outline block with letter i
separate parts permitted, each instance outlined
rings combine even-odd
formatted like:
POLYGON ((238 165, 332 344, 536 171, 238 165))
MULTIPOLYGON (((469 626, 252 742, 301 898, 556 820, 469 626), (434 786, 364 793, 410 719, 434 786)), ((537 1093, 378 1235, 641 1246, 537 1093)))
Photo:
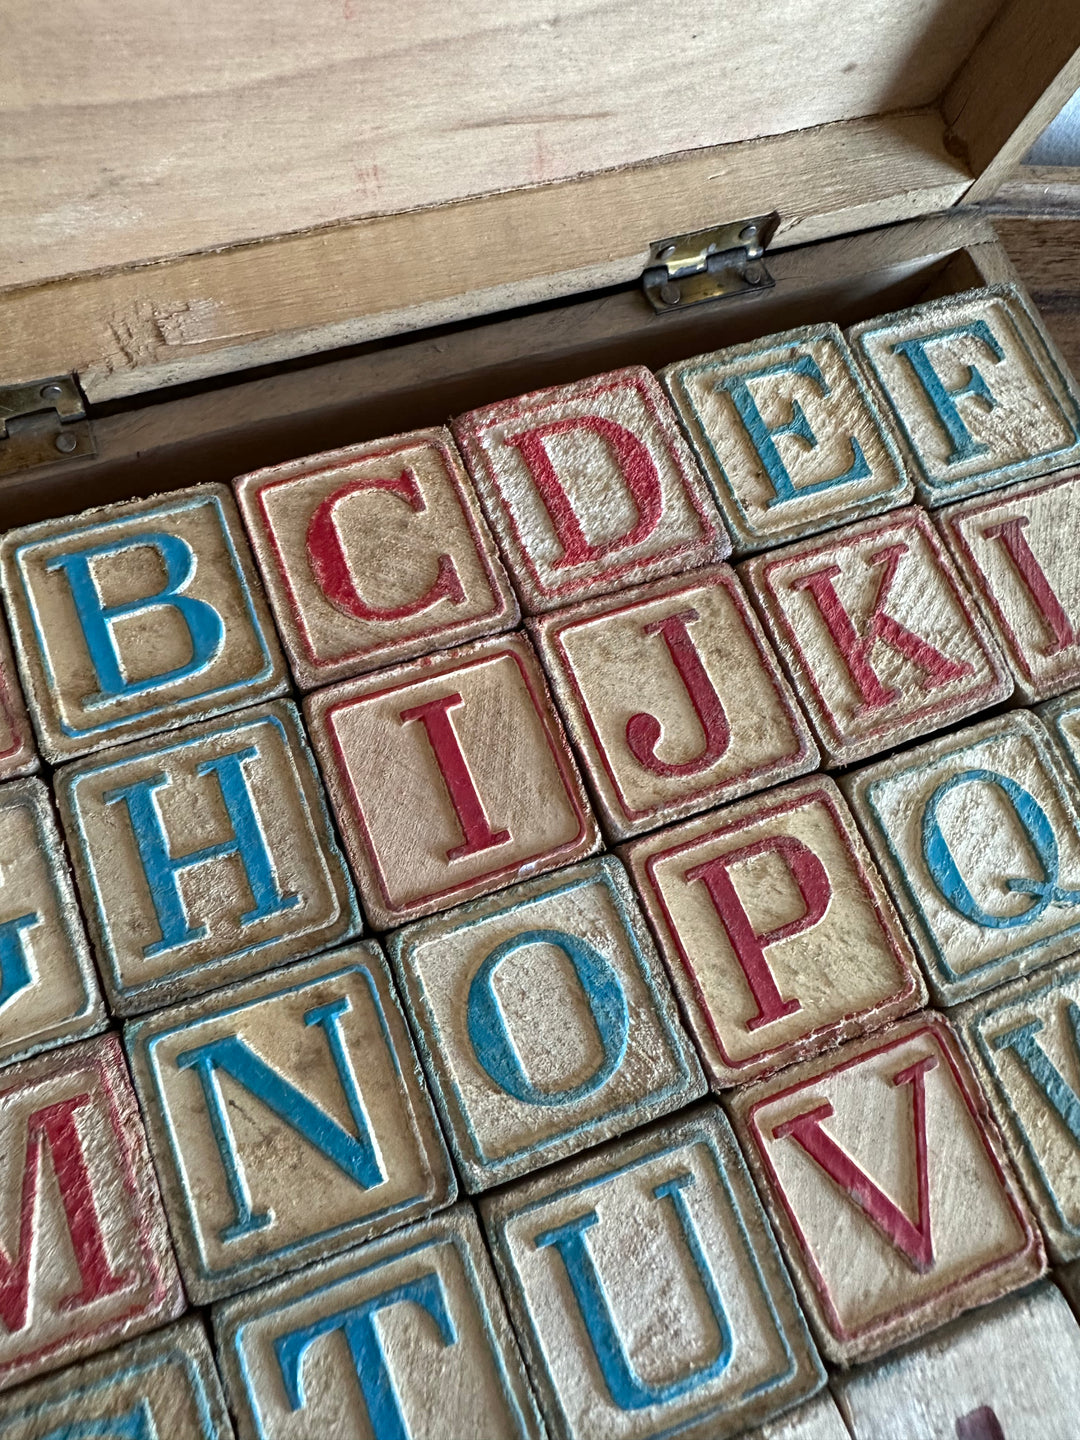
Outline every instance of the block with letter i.
POLYGON ((723 1440, 816 1393, 825 1378, 747 1171, 720 1107, 708 1103, 481 1198, 480 1213, 507 1301, 551 1436, 571 1440, 610 1434, 640 1440, 677 1434, 693 1440, 723 1440))
POLYGON ((288 675, 232 497, 225 487, 208 485, 149 500, 131 501, 7 532, 0 544, 2 585, 27 700, 43 755, 55 764, 92 750, 249 705, 285 690, 288 675))
POLYGON ((185 1283, 192 1299, 206 1303, 418 1218, 454 1200, 456 1185, 433 1109, 419 1074, 409 1035, 378 945, 368 942, 300 963, 128 1025, 126 1041, 185 1283))
POLYGON ((728 1107, 793 1271, 803 1303, 825 1356, 842 1366, 867 1359, 1038 1278, 1046 1266, 1041 1238, 1009 1166, 977 1083, 955 1034, 941 1018, 927 1012, 733 1093, 728 1107))
POLYGON ((1000 703, 1012 692, 1012 680, 928 515, 912 507, 750 559, 739 569, 808 714, 829 764, 840 766, 863 759, 1000 703))
POLYGON ((280 701, 90 756, 56 772, 57 798, 106 991, 116 1014, 137 1013, 322 950, 359 932, 360 921, 353 890, 334 836, 321 785, 294 706, 280 701))
POLYGON ((725 558, 731 546, 695 457, 682 434, 660 382, 644 367, 633 367, 589 379, 528 394, 458 417, 452 427, 525 610, 534 614, 725 558))
POLYGON ((1064 469, 1080 461, 1077 402, 1070 377, 1035 311, 1015 285, 999 285, 944 298, 857 325, 846 333, 879 399, 894 418, 904 457, 914 476, 919 499, 932 507, 979 492, 1064 469))
POLYGON ((817 775, 632 842, 622 851, 714 1089, 725 1089, 804 1058, 924 1005, 927 992, 908 939, 844 800, 833 781, 817 775))
POLYGON ((735 553, 744 554, 815 533, 842 519, 851 521, 909 501, 914 493, 896 448, 842 334, 835 325, 825 324, 795 330, 677 363, 660 374, 700 458, 733 539, 735 553))
POLYGON ((600 847, 598 831, 535 654, 524 636, 485 639, 307 696, 304 711, 368 919, 376 929, 386 929, 579 859, 600 847))
POLYGON ((474 1213, 464 1205, 313 1266, 216 1307, 213 1322, 224 1377, 241 1440, 326 1440, 359 1436, 401 1440, 414 1436, 497 1437, 501 1440, 542 1440, 544 1431, 474 1213))
POLYGON ((235 482, 237 498, 298 685, 305 690, 512 627, 518 619, 518 607, 469 480, 448 431, 433 428, 282 464, 243 476, 235 482))

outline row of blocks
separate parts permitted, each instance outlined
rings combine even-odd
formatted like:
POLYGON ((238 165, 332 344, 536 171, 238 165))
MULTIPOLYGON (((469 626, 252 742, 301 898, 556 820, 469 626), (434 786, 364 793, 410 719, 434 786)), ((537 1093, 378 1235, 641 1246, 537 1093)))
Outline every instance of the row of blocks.
MULTIPOLYGON (((209 1302, 232 1405, 244 1436, 408 1435, 538 1433, 521 1347, 549 1429, 560 1435, 731 1434, 815 1392, 824 1376, 814 1345, 839 1365, 865 1360, 1038 1276, 1080 1254, 1080 968, 1070 959, 1080 918, 1080 695, 1003 714, 833 779, 807 771, 863 760, 1008 699, 1043 700, 1080 680, 1080 568, 1062 538, 1080 511, 1080 478, 1030 479, 1077 458, 1074 401, 1033 316, 1007 289, 936 303, 855 332, 802 331, 673 368, 664 378, 742 553, 803 537, 732 570, 710 494, 652 376, 628 371, 477 412, 454 426, 484 513, 447 435, 428 432, 243 478, 236 493, 299 687, 361 673, 305 700, 307 724, 368 919, 388 942, 358 941, 360 915, 297 710, 279 696, 287 675, 230 498, 210 487, 13 532, 0 543, 4 597, 41 753, 56 763, 55 793, 109 1006, 126 1016, 133 1089, 116 1035, 25 1056, 104 1028, 105 1015, 46 786, 30 777, 0 788, 0 957, 4 1118, 9 1245, 0 1268, 0 1382, 9 1385, 181 1314, 188 1296, 209 1302), (929 503, 1020 481, 939 513, 936 524, 909 501, 911 473, 929 503), (616 859, 606 855, 558 714, 562 712, 616 859), (796 1280, 798 1304, 749 1175, 751 1171, 796 1280), (969 1002, 946 1021, 930 1011, 917 951, 937 1003, 969 1002), (501 634, 519 618, 506 561, 532 637, 501 634), (884 421, 871 393, 884 383, 898 418, 884 421)), ((162 1418, 131 1376, 170 1376, 192 1436, 229 1434, 201 1329, 187 1323, 4 1402, 0 1435, 153 1438, 162 1418)), ((1044 1384, 1069 1387, 1079 1333, 1058 1291, 1044 1284, 974 1332, 1007 1370, 1010 1327, 1051 1333, 1044 1384)), ((989 1366, 982 1395, 957 1414, 957 1434, 996 1435, 1012 1402, 989 1366)), ((885 1403, 892 1363, 842 1381, 850 1416, 885 1403)), ((9 775, 35 764, 8 662, 9 775)), ((963 1373, 964 1327, 902 1363, 963 1373)), ((824 1398, 784 1435, 827 1436, 838 1417, 824 1398)))

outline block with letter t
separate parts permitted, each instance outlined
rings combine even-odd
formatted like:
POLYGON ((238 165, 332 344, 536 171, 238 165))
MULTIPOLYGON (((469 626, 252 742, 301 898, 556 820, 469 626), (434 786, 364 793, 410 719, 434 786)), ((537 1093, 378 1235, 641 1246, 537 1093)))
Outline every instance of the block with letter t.
POLYGON ((43 755, 55 764, 91 750, 255 703, 286 689, 287 672, 231 493, 223 486, 207 485, 150 500, 135 500, 7 532, 0 544, 2 583, 26 697, 43 755))

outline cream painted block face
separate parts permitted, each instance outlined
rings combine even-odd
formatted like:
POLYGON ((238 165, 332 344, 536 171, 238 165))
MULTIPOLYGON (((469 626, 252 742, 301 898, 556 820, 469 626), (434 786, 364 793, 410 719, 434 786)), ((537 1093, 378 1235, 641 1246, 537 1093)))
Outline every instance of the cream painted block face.
POLYGON ((516 1177, 669 1112, 704 1094, 706 1086, 694 1052, 680 1025, 663 969, 621 865, 607 856, 516 887, 390 936, 388 947, 429 1080, 467 1189, 474 1192, 516 1177))
POLYGON ((212 484, 149 501, 132 501, 8 532, 0 545, 2 581, 23 683, 43 754, 54 763, 95 749, 245 706, 285 690, 287 673, 230 492, 212 484))
POLYGON ((733 538, 736 553, 743 554, 817 532, 841 518, 851 521, 912 499, 913 488, 839 328, 828 324, 794 330, 678 363, 660 374, 694 445, 733 538))
POLYGON ((1080 458, 1076 398, 1039 318, 1015 286, 1002 285, 943 299, 857 325, 847 335, 881 403, 894 414, 906 460, 915 474, 919 498, 930 506, 1070 466, 1080 458))
POLYGON ((559 704, 593 790, 606 831, 618 840, 806 772, 816 766, 818 754, 788 685, 734 574, 721 566, 565 610, 531 624, 559 704))
POLYGON ((818 776, 660 832, 628 846, 624 854, 713 1087, 720 1090, 810 1056, 836 1042, 864 1032, 925 1003, 926 991, 908 940, 841 795, 832 781, 818 776))
POLYGON ((731 548, 704 480, 658 380, 644 367, 633 367, 569 385, 539 391, 460 416, 452 426, 526 612, 535 613, 724 558, 731 548))
POLYGON ((577 859, 599 848, 599 836, 535 655, 523 636, 488 640, 316 693, 305 702, 305 714, 369 920, 382 930, 577 859))
POLYGON ((424 430, 299 460, 246 475, 235 481, 237 497, 296 680, 304 690, 509 628, 518 620, 518 607, 469 480, 447 430, 424 430))
POLYGON ((806 1404, 746 1435, 745 1440, 852 1440, 836 1404, 829 1393, 825 1391, 806 1404))
POLYGON ((1074 952, 1080 936, 1080 810, 1076 790, 1040 721, 1025 711, 1014 711, 853 773, 842 783, 917 947, 935 995, 949 1005, 1074 952))
POLYGON ((642 1440, 676 1433, 696 1440, 733 1435, 816 1392, 824 1378, 769 1231, 726 1121, 717 1106, 707 1105, 481 1199, 481 1216, 549 1430, 554 1436, 642 1440))
POLYGON ((226 1295, 407 1222, 452 1201, 457 1189, 429 1097, 418 1074, 414 1050, 380 950, 371 942, 321 957, 153 1016, 129 1028, 126 1038, 188 1292, 198 1304, 226 1295))
POLYGON ((872 1037, 736 1093, 731 1102, 733 1118, 769 1208, 824 1354, 841 1365, 868 1358, 933 1328, 965 1310, 1037 1278, 1045 1264, 1040 1236, 1005 1163, 976 1082, 953 1034, 939 1017, 927 1015, 901 1022, 872 1037))
POLYGON ((471 1436, 518 1440, 541 1440, 544 1432, 474 1213, 464 1205, 216 1307, 213 1324, 224 1376, 242 1440, 346 1440, 360 1436, 471 1436))

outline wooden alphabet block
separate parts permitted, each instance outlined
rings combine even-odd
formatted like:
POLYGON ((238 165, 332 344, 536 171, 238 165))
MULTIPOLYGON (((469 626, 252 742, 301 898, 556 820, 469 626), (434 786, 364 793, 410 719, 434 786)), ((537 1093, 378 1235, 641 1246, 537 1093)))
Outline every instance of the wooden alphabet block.
POLYGON ((205 1303, 418 1218, 454 1200, 457 1188, 430 1100, 419 1077, 414 1050, 380 950, 370 941, 316 958, 129 1025, 126 1041, 187 1291, 196 1303, 205 1303))
POLYGON ((1075 951, 1080 933, 1080 800, 1044 726, 1031 713, 1019 710, 957 732, 853 773, 841 782, 922 960, 932 990, 941 1003, 954 1004, 1075 951))
POLYGON ((245 475, 234 482, 238 501, 297 684, 304 690, 513 627, 519 617, 518 605, 449 432, 433 428, 302 459, 245 475))
POLYGON ((1080 532, 1080 473, 1034 485, 1016 487, 942 510, 935 518, 1012 670, 1019 694, 1028 702, 1045 699, 1080 683, 1080 555, 1067 538, 1080 532))
POLYGON ((707 487, 659 382, 645 367, 632 367, 583 381, 539 391, 477 410, 455 420, 452 427, 526 612, 536 613, 725 558, 731 548, 707 487))
POLYGON ((910 945, 842 796, 832 780, 817 775, 638 840, 622 852, 665 960, 711 1084, 718 1091, 804 1058, 925 1004, 927 993, 910 945))
POLYGON ((127 1343, 111 1352, 24 1387, 0 1401, 0 1440, 159 1440, 235 1440, 208 1338, 201 1320, 186 1319, 170 1327, 127 1343))
POLYGON ((884 407, 893 413, 905 459, 915 478, 919 498, 930 506, 1065 468, 1080 460, 1076 401, 1066 372, 1037 315, 1016 286, 1000 285, 941 299, 863 323, 846 333, 884 407))
POLYGON ((425 1069, 466 1188, 473 1192, 506 1181, 674 1110, 705 1093, 706 1085, 694 1051, 680 1025, 663 969, 622 867, 609 856, 513 888, 398 932, 388 940, 388 950, 417 1039, 425 1069))
POLYGON ((224 486, 207 485, 150 500, 135 500, 6 532, 0 544, 0 576, 26 696, 43 754, 54 764, 91 750, 245 706, 286 689, 287 673, 231 494, 224 486))
POLYGON ((108 1034, 5 1069, 0 1097, 0 1228, 3 1234, 0 1271, 0 1389, 69 1363, 179 1316, 185 1304, 139 1115, 118 1037, 108 1034))
POLYGON ((463 1205, 216 1307, 214 1325, 226 1385, 242 1440, 326 1440, 358 1436, 495 1437, 504 1440, 542 1440, 543 1429, 475 1216, 463 1205))
POLYGON ((824 1391, 807 1403, 756 1430, 747 1433, 745 1440, 852 1440, 840 1412, 828 1391, 824 1391))
POLYGON ((114 1013, 134 1014, 319 951, 358 932, 360 922, 355 899, 295 707, 281 701, 87 758, 56 772, 57 797, 106 990, 114 1013))
POLYGON ((838 326, 821 324, 785 332, 671 365, 660 373, 718 500, 737 555, 811 535, 841 520, 852 521, 911 500, 913 493, 894 442, 881 417, 838 326))
POLYGON ((1049 731, 1052 738, 1070 766, 1075 778, 1080 779, 1080 691, 1073 691, 1039 707, 1037 712, 1049 731))
POLYGON ((40 780, 29 778, 0 785, 0 1061, 2 1065, 105 1027, 105 1011, 48 790, 40 780))
POLYGON ((869 1358, 1039 1277, 1045 1265, 1041 1239, 1011 1174, 977 1084, 956 1038, 944 1020, 930 1012, 895 1024, 873 1036, 734 1092, 728 1105, 775 1226, 824 1355, 842 1366, 869 1358))
POLYGON ((618 840, 814 769, 819 758, 803 717, 734 574, 726 567, 716 567, 556 612, 529 624, 587 776, 606 832, 618 840))
POLYGON ((33 740, 31 725, 20 685, 6 622, 0 613, 0 781, 30 774, 37 770, 39 763, 33 740))
POLYGON ((524 636, 514 635, 482 641, 315 693, 305 701, 305 714, 368 918, 374 928, 384 930, 581 858, 600 848, 598 831, 535 655, 524 636))
POLYGON ((1013 1297, 952 1324, 930 1340, 835 1380, 839 1400, 853 1440, 1074 1440, 1080 1395, 1080 1330, 1059 1290, 1045 1282, 1022 1296, 1013 1297))
POLYGON ((636 1440, 677 1434, 687 1440, 722 1440, 817 1392, 824 1376, 746 1169, 721 1110, 705 1105, 482 1198, 480 1210, 497 1270, 550 1433, 562 1440, 611 1435, 636 1440))
POLYGON ((1080 964, 1074 957, 969 1003, 952 1013, 1044 1233, 1053 1259, 1062 1262, 1080 1258, 1080 964))
POLYGON ((927 514, 914 506, 746 561, 739 569, 809 716, 830 765, 846 765, 959 721, 1008 697, 1013 683, 927 514))

